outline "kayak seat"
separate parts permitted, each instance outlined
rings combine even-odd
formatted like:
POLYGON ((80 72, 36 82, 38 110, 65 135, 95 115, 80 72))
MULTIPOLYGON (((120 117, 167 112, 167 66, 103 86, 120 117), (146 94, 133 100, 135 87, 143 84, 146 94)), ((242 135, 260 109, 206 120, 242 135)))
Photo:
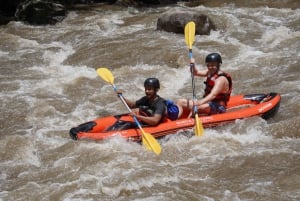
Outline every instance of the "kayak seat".
POLYGON ((106 131, 124 130, 132 128, 136 128, 137 126, 135 122, 127 121, 119 120, 111 126, 106 129, 106 131))

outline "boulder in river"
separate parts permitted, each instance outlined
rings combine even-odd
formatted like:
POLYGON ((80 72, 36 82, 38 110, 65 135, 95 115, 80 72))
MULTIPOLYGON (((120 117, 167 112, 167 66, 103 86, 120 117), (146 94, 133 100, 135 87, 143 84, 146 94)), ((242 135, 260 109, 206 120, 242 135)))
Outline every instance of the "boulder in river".
POLYGON ((158 18, 157 23, 157 30, 161 30, 169 32, 180 33, 184 33, 184 25, 190 21, 194 21, 196 25, 196 34, 203 35, 209 35, 211 30, 216 30, 216 28, 214 24, 210 19, 209 17, 197 11, 191 10, 174 8, 164 13, 158 18))
POLYGON ((29 24, 40 25, 50 24, 54 24, 61 21, 65 18, 66 14, 66 10, 64 6, 61 4, 46 0, 27 0, 26 2, 20 3, 18 7, 16 12, 16 16, 17 20, 28 22, 29 24))

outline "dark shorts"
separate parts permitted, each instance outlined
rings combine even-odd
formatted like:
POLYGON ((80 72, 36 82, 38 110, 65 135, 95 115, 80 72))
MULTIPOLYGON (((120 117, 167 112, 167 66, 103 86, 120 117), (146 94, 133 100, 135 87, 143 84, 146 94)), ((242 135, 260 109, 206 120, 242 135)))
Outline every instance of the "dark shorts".
POLYGON ((217 104, 219 103, 213 102, 208 102, 208 103, 210 107, 210 114, 215 114, 224 113, 226 112, 226 108, 222 105, 217 104))

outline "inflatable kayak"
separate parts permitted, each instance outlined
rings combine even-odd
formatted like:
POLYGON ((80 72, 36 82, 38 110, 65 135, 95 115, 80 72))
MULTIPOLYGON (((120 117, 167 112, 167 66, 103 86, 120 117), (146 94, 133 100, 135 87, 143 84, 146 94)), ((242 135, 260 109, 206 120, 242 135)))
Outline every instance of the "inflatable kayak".
MULTIPOLYGON (((227 111, 224 113, 211 115, 199 116, 199 120, 201 121, 204 128, 222 125, 232 122, 238 119, 242 119, 257 116, 267 119, 271 117, 276 113, 280 106, 281 96, 277 93, 270 93, 268 94, 257 94, 239 95, 231 96, 227 106, 227 111)), ((132 117, 127 114, 122 114, 120 115, 102 117, 95 120, 84 123, 76 127, 70 129, 69 133, 72 139, 77 140, 83 139, 102 140, 116 136, 120 136, 133 141, 141 141, 141 131, 136 125, 132 117)), ((181 117, 181 118, 173 121, 168 119, 156 126, 143 126, 143 130, 148 133, 150 133, 156 138, 162 137, 171 134, 175 134, 177 131, 189 129, 193 128, 195 123, 193 118, 188 118, 189 111, 185 111, 181 117)))

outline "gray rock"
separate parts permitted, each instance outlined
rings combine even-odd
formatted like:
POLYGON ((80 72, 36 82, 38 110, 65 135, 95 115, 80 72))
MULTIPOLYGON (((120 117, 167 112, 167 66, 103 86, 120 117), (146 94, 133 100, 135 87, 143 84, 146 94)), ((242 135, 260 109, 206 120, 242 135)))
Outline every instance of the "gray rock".
POLYGON ((65 18, 66 14, 66 10, 64 6, 61 4, 55 3, 51 1, 43 0, 28 0, 23 3, 19 4, 19 5, 16 12, 16 19, 22 21, 24 21, 30 24, 37 25, 54 24, 61 21, 65 18))
POLYGON ((190 21, 194 21, 196 25, 196 34, 203 35, 209 35, 211 30, 216 30, 216 28, 214 24, 209 18, 209 17, 196 11, 178 8, 174 8, 164 13, 158 18, 157 23, 157 30, 161 30, 169 32, 180 33, 184 33, 184 25, 190 21))

